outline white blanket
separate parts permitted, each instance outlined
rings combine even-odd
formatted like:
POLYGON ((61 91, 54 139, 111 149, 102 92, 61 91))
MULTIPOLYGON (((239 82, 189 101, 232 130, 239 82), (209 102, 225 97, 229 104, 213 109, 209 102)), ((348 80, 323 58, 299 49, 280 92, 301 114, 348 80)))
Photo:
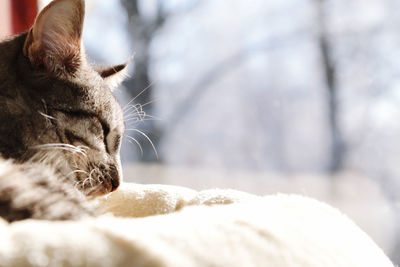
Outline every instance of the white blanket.
POLYGON ((259 197, 232 190, 211 190, 199 192, 184 188, 170 186, 125 184, 120 190, 99 201, 98 208, 107 214, 99 218, 73 222, 22 221, 10 224, 0 219, 0 266, 192 266, 264 266, 268 267, 305 266, 333 266, 388 267, 393 265, 381 250, 369 237, 344 215, 327 205, 312 199, 293 195, 278 195, 259 197))

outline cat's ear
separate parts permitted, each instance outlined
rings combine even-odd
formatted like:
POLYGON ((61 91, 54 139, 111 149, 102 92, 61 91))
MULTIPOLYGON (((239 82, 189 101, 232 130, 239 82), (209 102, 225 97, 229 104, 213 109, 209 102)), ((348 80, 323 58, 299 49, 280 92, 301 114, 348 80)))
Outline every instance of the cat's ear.
POLYGON ((119 86, 122 81, 128 76, 127 73, 128 66, 129 62, 127 63, 109 67, 101 66, 96 66, 94 67, 95 69, 99 74, 107 83, 110 87, 112 89, 114 89, 119 86))
POLYGON ((82 62, 81 40, 85 9, 84 0, 55 0, 43 9, 37 17, 33 26, 28 33, 24 46, 24 54, 29 58, 32 65, 38 68, 42 68, 49 73, 54 75, 67 74, 74 74, 77 70, 82 62))

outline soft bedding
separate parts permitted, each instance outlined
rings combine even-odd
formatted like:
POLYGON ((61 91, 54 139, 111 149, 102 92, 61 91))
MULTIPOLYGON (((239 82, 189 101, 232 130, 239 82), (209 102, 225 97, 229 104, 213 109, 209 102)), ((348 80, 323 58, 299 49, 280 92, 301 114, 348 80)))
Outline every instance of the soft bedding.
POLYGON ((98 218, 66 222, 54 222, 29 220, 10 224, 0 218, 0 266, 189 266, 253 266, 290 267, 333 266, 388 267, 393 265, 383 252, 366 234, 344 215, 337 210, 323 203, 301 196, 280 194, 260 197, 232 190, 210 190, 198 192, 186 188, 157 185, 124 184, 118 191, 98 201, 97 207, 104 215, 98 218))

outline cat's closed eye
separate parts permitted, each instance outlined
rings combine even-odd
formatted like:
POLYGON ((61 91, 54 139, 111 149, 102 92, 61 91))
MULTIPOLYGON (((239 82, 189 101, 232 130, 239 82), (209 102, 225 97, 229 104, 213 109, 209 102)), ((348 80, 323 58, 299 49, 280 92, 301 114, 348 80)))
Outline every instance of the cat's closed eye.
POLYGON ((59 110, 60 122, 63 122, 59 126, 63 128, 65 136, 68 140, 70 144, 75 145, 81 144, 93 149, 102 150, 108 150, 107 137, 110 133, 110 129, 107 123, 94 114, 89 113, 85 111, 69 111, 59 110))
POLYGON ((79 146, 82 145, 89 147, 93 146, 86 140, 85 141, 85 137, 82 137, 75 133, 67 129, 64 132, 65 135, 71 145, 79 146))
POLYGON ((64 132, 65 136, 71 145, 83 145, 89 148, 100 150, 104 149, 109 155, 118 152, 121 143, 122 135, 117 129, 110 130, 109 124, 94 114, 89 113, 85 111, 62 111, 64 117, 63 122, 71 122, 69 123, 65 123, 64 128, 65 126, 64 132))

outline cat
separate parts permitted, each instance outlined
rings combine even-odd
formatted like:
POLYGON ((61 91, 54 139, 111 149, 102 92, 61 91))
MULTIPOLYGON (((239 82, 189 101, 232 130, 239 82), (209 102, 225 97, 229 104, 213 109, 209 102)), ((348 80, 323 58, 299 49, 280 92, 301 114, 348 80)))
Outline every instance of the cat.
POLYGON ((124 130, 123 111, 111 92, 116 81, 120 81, 127 68, 126 64, 110 67, 91 66, 86 58, 81 39, 85 12, 85 0, 54 0, 39 13, 32 27, 29 31, 0 42, 0 217, 10 222, 29 218, 51 220, 77 219, 96 215, 87 200, 116 190, 121 182, 122 174, 119 153, 124 130))

